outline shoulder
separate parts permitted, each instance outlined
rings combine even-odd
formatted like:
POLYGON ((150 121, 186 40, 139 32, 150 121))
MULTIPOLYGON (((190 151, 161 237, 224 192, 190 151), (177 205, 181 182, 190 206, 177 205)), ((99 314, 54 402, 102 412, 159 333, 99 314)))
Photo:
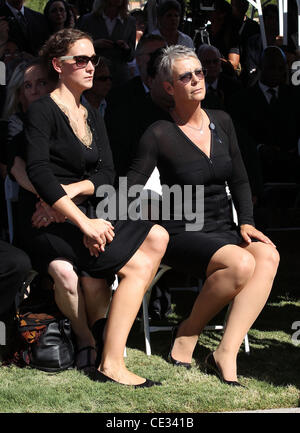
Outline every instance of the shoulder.
POLYGON ((124 19, 124 23, 127 23, 129 25, 136 26, 136 22, 135 18, 129 15, 124 19))
POLYGON ((205 111, 207 114, 210 120, 212 121, 212 119, 220 123, 225 122, 231 119, 229 114, 226 112, 222 110, 216 109, 205 109, 205 111))
POLYGON ((27 7, 24 7, 24 13, 28 16, 42 20, 46 19, 45 18, 44 15, 34 10, 27 7))
POLYGON ((55 104, 54 102, 49 95, 44 95, 46 96, 43 96, 37 100, 31 103, 28 111, 37 111, 42 110, 40 111, 47 110, 54 110, 55 108, 55 104))
POLYGON ((193 49, 194 45, 194 44, 190 36, 186 34, 181 32, 182 31, 178 31, 180 38, 181 41, 186 43, 188 47, 192 47, 193 49))
POLYGON ((232 120, 230 115, 226 112, 222 110, 218 110, 208 109, 206 110, 205 110, 209 118, 210 122, 210 128, 212 129, 217 128, 219 127, 228 132, 234 128, 232 120))
POLYGON ((148 133, 152 134, 158 138, 162 136, 167 136, 171 133, 170 132, 174 130, 174 123, 173 121, 165 120, 158 120, 151 124, 147 129, 148 133))
POLYGON ((35 101, 31 103, 26 114, 26 119, 33 120, 40 126, 40 125, 45 123, 49 124, 50 120, 56 119, 58 117, 60 110, 58 107, 48 94, 35 101))

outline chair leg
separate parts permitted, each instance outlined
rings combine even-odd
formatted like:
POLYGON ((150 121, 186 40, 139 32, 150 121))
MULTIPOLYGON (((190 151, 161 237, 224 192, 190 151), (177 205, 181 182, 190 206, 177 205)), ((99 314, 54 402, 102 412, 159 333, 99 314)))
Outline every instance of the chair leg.
MULTIPOLYGON (((143 298, 143 320, 142 325, 144 329, 145 343, 146 354, 149 356, 151 355, 150 328, 149 323, 148 304, 150 300, 151 292, 154 285, 155 285, 165 272, 171 269, 169 266, 165 265, 160 265, 160 267, 156 275, 152 281, 148 289, 143 298)), ((163 330, 165 328, 163 327, 158 327, 163 330)))
POLYGON ((149 321, 148 308, 148 304, 146 294, 145 294, 143 298, 143 323, 144 329, 145 343, 146 353, 149 357, 151 354, 151 349, 150 336, 149 321))

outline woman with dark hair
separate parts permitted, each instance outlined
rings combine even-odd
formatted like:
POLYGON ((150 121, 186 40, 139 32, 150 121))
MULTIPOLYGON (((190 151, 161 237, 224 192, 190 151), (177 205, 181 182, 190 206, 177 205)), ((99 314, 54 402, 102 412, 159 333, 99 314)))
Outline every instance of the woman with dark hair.
POLYGON ((31 236, 27 246, 37 270, 50 273, 54 281, 55 299, 60 310, 70 319, 77 343, 76 366, 95 381, 111 381, 138 387, 149 387, 158 383, 140 377, 127 370, 123 358, 124 350, 129 332, 141 304, 143 296, 156 272, 168 241, 168 235, 163 228, 146 221, 116 220, 113 225, 110 221, 98 218, 95 213, 96 189, 102 185, 113 185, 114 173, 111 153, 103 120, 99 112, 88 104, 81 105, 81 96, 84 91, 92 87, 94 71, 99 61, 90 36, 78 29, 64 29, 51 36, 42 49, 41 56, 57 80, 57 88, 47 96, 32 104, 28 111, 26 131, 27 149, 27 173, 39 196, 30 194, 26 197, 24 211, 24 228, 31 236), (30 227, 30 218, 37 201, 45 202, 65 217, 65 223, 58 224, 53 221, 47 227, 35 228, 30 227), (110 304, 107 323, 104 332, 98 333, 99 320, 106 315, 110 300, 110 286, 116 273, 121 280, 110 304), (98 346, 98 354, 95 349, 95 338, 98 346))
POLYGON ((64 28, 69 28, 75 25, 73 12, 71 10, 68 4, 65 0, 49 0, 46 4, 43 12, 48 24, 49 28, 50 34, 52 34, 64 28))
POLYGON ((95 0, 92 12, 85 15, 81 18, 78 27, 82 30, 88 33, 93 37, 96 53, 106 58, 111 61, 111 72, 113 79, 113 86, 121 84, 131 78, 128 63, 133 60, 136 40, 136 30, 135 19, 128 14, 128 0, 95 0))
POLYGON ((205 96, 204 70, 194 50, 181 46, 171 46, 162 49, 158 72, 166 92, 174 98, 174 108, 169 111, 174 121, 162 120, 154 123, 146 131, 141 139, 136 157, 128 174, 128 186, 145 183, 155 167, 159 169, 162 186, 162 209, 164 209, 164 187, 181 186, 183 193, 171 204, 170 219, 161 222, 170 234, 170 239, 163 262, 177 270, 199 277, 205 277, 205 281, 188 317, 173 329, 169 359, 175 366, 190 368, 193 352, 200 334, 208 322, 228 304, 232 302, 224 333, 218 348, 205 359, 206 368, 215 374, 225 383, 232 386, 239 386, 237 379, 237 355, 244 337, 266 303, 277 270, 279 255, 272 241, 254 227, 251 192, 232 122, 228 114, 220 110, 203 110, 200 105, 205 96), (228 184, 237 211, 239 227, 234 224, 231 207, 225 189, 228 184), (185 187, 191 188, 185 194, 185 187), (190 219, 196 217, 192 225, 190 219))

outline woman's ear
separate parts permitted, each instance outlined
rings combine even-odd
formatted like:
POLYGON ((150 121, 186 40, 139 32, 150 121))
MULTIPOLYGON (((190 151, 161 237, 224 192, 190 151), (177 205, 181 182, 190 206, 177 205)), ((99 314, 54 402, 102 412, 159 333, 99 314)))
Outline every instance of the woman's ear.
POLYGON ((164 89, 168 94, 173 96, 174 92, 174 91, 173 87, 171 83, 167 81, 163 81, 163 87, 164 89))
POLYGON ((52 65, 56 72, 59 74, 61 73, 61 63, 58 58, 55 58, 55 56, 52 60, 52 65))

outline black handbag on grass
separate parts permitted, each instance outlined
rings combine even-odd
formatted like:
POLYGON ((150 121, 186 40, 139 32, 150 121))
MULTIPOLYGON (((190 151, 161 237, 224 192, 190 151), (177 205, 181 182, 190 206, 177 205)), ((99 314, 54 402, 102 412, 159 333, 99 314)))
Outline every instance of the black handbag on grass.
POLYGON ((18 331, 26 345, 26 347, 22 354, 23 359, 28 366, 48 372, 57 372, 65 370, 73 366, 74 360, 74 348, 72 340, 72 333, 70 321, 59 313, 55 314, 37 313, 27 312, 26 314, 18 313, 18 331))

